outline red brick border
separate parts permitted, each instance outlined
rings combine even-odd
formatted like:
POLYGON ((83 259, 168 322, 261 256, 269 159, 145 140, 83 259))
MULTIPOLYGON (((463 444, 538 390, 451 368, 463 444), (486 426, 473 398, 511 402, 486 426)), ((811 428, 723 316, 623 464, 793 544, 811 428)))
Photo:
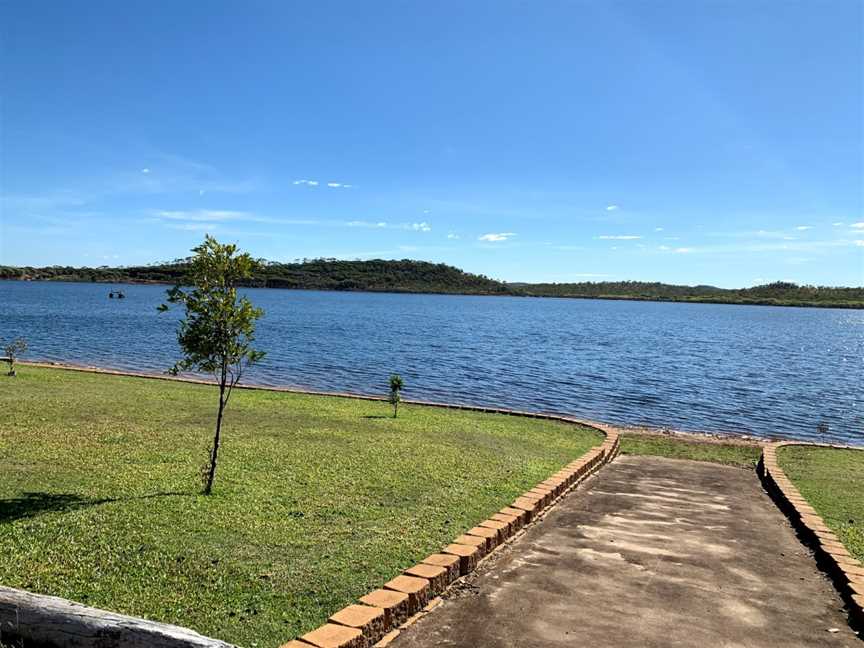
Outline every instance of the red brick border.
MULTIPOLYGON (((437 597, 454 582, 474 570, 480 561, 522 531, 527 524, 537 520, 573 488, 614 458, 618 453, 620 441, 618 430, 610 426, 561 415, 496 408, 410 400, 404 400, 408 404, 557 421, 589 427, 604 434, 606 440, 515 499, 513 503, 458 537, 439 552, 431 555, 386 583, 379 589, 362 596, 357 604, 352 604, 333 614, 324 625, 284 644, 281 648, 368 648, 374 645, 385 646, 398 634, 400 625, 413 620, 436 606, 441 601, 437 597)), ((164 375, 130 372, 47 363, 27 362, 18 364, 54 369, 211 385, 210 381, 164 375)), ((376 401, 384 401, 386 397, 239 384, 237 388, 376 401)))
MULTIPOLYGON (((431 555, 384 585, 385 590, 377 590, 360 598, 359 604, 352 604, 331 616, 327 624, 283 645, 282 648, 357 648, 384 647, 399 635, 401 625, 409 624, 435 607, 441 600, 437 597, 455 582, 474 570, 481 561, 523 531, 526 524, 537 520, 571 490, 617 455, 620 441, 618 432, 606 426, 592 425, 606 435, 606 440, 516 499, 512 504, 457 538, 438 553, 431 555), (346 626, 340 633, 334 625, 346 626), (333 638, 325 643, 320 637, 333 638), (393 611, 401 605, 401 612, 393 611)), ((530 414, 505 410, 490 410, 496 412, 577 423, 573 419, 549 415, 530 414)))
POLYGON ((780 467, 777 458, 777 449, 786 446, 805 446, 864 451, 846 446, 791 442, 777 442, 764 446, 757 470, 765 488, 799 533, 802 539, 815 553, 818 564, 828 572, 848 608, 850 619, 854 625, 864 627, 864 566, 848 552, 839 539, 828 527, 813 507, 808 504, 780 467))

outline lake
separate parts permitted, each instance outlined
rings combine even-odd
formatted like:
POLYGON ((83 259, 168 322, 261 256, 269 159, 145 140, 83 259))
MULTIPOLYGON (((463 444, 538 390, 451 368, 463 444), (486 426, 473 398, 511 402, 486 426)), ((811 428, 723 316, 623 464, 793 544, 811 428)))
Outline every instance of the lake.
MULTIPOLYGON (((268 357, 248 375, 246 382, 332 391, 385 394, 390 372, 403 374, 406 398, 556 412, 624 424, 864 444, 864 312, 855 310, 588 300, 328 292, 249 289, 246 294, 267 313, 258 326, 258 345, 268 357), (828 424, 827 434, 816 431, 819 423, 828 424)), ((166 286, 20 282, 0 281, 0 340, 23 335, 31 346, 25 358, 142 371, 164 371, 179 357, 175 331, 179 312, 157 314, 166 286), (108 291, 122 287, 127 299, 108 299, 108 291)))

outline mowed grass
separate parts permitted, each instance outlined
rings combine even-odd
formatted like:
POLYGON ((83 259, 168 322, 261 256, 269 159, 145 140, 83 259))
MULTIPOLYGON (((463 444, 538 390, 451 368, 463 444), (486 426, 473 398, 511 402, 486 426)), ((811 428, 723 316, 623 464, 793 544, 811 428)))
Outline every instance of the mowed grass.
POLYGON ((338 398, 237 390, 228 407, 214 495, 201 497, 197 473, 206 460, 215 414, 215 387, 20 366, 18 378, 0 378, 0 584, 64 597, 114 611, 182 625, 242 646, 274 647, 324 622, 329 615, 436 550, 602 440, 600 433, 562 423, 405 405, 395 421, 387 404, 338 398))
POLYGON ((755 468, 761 453, 761 448, 755 445, 724 443, 706 440, 689 440, 678 437, 669 437, 657 435, 632 433, 622 435, 620 450, 623 454, 657 456, 717 463, 745 468, 755 468))
POLYGON ((853 450, 792 446, 779 448, 777 455, 780 466, 804 497, 816 510, 849 551, 860 561, 864 561, 864 450, 853 450))

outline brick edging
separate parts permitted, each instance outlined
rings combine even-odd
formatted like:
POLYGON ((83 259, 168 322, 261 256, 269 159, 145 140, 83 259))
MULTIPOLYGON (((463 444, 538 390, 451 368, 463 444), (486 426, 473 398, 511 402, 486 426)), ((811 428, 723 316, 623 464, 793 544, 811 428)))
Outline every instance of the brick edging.
MULTIPOLYGON (((327 623, 285 644, 281 648, 364 648, 387 646, 400 632, 400 628, 430 611, 440 603, 440 595, 458 580, 474 571, 479 563, 523 531, 526 525, 543 517, 559 500, 618 454, 620 439, 617 430, 604 425, 592 424, 607 437, 600 445, 594 447, 556 473, 515 499, 513 503, 458 537, 439 552, 432 554, 376 590, 360 597, 358 601, 331 615, 327 623)), ((584 424, 578 420, 560 416, 485 408, 486 411, 584 424)))
POLYGON ((780 467, 777 458, 777 449, 786 446, 804 446, 856 450, 860 449, 847 446, 788 441, 765 444, 757 468, 758 473, 766 490, 789 519, 803 540, 814 552, 818 563, 829 575, 848 608, 850 619, 855 626, 864 627, 864 565, 853 557, 816 511, 803 497, 780 467))

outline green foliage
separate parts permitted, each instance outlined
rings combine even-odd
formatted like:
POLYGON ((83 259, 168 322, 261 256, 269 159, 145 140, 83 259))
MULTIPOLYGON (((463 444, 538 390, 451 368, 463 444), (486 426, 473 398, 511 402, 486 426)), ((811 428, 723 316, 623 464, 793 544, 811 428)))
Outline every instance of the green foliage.
MULTIPOLYGON (((237 245, 220 243, 208 235, 200 246, 193 249, 195 254, 187 266, 186 282, 193 288, 185 291, 179 284, 167 291, 169 304, 181 304, 185 309, 185 318, 179 323, 178 342, 185 356, 169 370, 174 375, 182 371, 195 371, 213 374, 219 385, 219 402, 214 440, 209 456, 209 463, 202 473, 205 495, 211 492, 217 464, 222 418, 234 387, 238 384, 246 368, 263 358, 264 352, 253 349, 255 321, 263 315, 263 310, 254 307, 246 297, 238 297, 237 288, 240 282, 251 278, 257 264, 248 253, 238 254, 237 245)), ((159 308, 160 312, 168 311, 169 305, 163 303, 159 308)))
MULTIPOLYGON (((452 266, 411 260, 383 260, 353 261, 330 259, 305 259, 294 263, 260 262, 251 277, 239 285, 276 288, 352 291, 478 294, 695 302, 864 308, 864 287, 801 286, 787 282, 779 282, 743 289, 723 289, 707 285, 689 286, 635 281, 564 283, 505 283, 480 275, 466 273, 452 266)), ((183 280, 190 259, 178 259, 168 263, 115 268, 79 268, 56 266, 41 268, 0 266, 0 279, 20 279, 111 282, 174 283, 183 280)))
POLYGON ((219 474, 220 485, 209 498, 196 493, 192 476, 201 451, 200 430, 212 420, 213 387, 200 385, 21 366, 18 378, 0 389, 0 584, 65 597, 97 607, 180 625, 246 647, 273 648, 322 624, 332 614, 433 553, 602 440, 594 431, 555 422, 410 405, 395 435, 393 418, 380 418, 380 402, 237 389, 225 417, 232 433, 219 474))
POLYGON ((390 391, 388 400, 393 406, 394 410, 393 417, 396 418, 399 404, 401 399, 400 393, 403 388, 403 378, 398 374, 391 374, 389 381, 390 391))
POLYGON ((745 468, 754 468, 761 453, 760 447, 754 444, 722 443, 707 439, 687 439, 650 434, 622 434, 621 445, 621 454, 657 456, 717 463, 745 468))
POLYGON ((864 308, 864 287, 852 287, 800 286, 793 283, 780 282, 742 289, 725 289, 704 285, 693 286, 664 284, 657 282, 622 281, 618 282, 590 282, 563 284, 509 284, 514 288, 529 296, 563 297, 663 301, 791 306, 811 306, 864 308))
POLYGON ((796 446, 788 446, 779 448, 778 459, 780 466, 804 497, 816 510, 853 556, 864 562, 864 449, 853 450, 796 446))
POLYGON ((3 347, 8 365, 8 376, 12 377, 16 376, 15 363, 18 357, 27 351, 28 345, 24 338, 19 337, 10 342, 3 347))

